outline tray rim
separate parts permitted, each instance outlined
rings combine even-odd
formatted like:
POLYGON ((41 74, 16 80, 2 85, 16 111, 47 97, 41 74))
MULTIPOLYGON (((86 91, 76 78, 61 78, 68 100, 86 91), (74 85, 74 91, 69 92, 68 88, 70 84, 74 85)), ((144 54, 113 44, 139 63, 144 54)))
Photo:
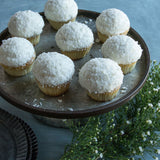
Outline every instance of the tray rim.
MULTIPOLYGON (((149 73, 150 63, 150 56, 148 48, 145 42, 141 36, 131 27, 129 32, 130 34, 134 34, 136 39, 139 39, 144 48, 146 53, 145 57, 147 66, 146 65, 146 70, 138 84, 129 92, 126 95, 115 101, 106 105, 99 105, 99 107, 95 108, 82 110, 76 111, 58 111, 54 110, 46 109, 35 107, 32 106, 19 101, 19 102, 12 96, 11 96, 2 89, 0 87, 0 96, 2 97, 10 103, 15 106, 21 109, 31 113, 43 116, 52 118, 69 119, 81 118, 98 115, 101 114, 111 111, 119 107, 130 100, 134 96, 136 95, 143 86, 144 85, 149 73)), ((78 16, 83 15, 90 18, 94 18, 95 19, 100 13, 98 12, 86 10, 83 10, 79 9, 78 12, 78 16)), ((4 39, 8 34, 8 28, 7 28, 1 32, 0 35, 0 40, 4 39)), ((44 12, 40 12, 40 13, 44 18, 44 12)))
POLYGON ((0 119, 5 126, 9 131, 12 136, 13 136, 12 138, 14 139, 16 147, 16 154, 15 156, 16 160, 25 160, 27 157, 27 153, 25 152, 28 152, 28 139, 26 135, 26 133, 23 126, 19 122, 19 118, 0 108, 1 117, 0 119), (20 132, 16 132, 18 128, 20 129, 20 132))
MULTIPOLYGON (((19 124, 17 125, 21 126, 24 131, 25 137, 26 137, 27 147, 26 145, 27 154, 25 150, 26 155, 25 157, 21 155, 20 155, 22 151, 16 156, 16 160, 21 160, 25 159, 30 160, 35 160, 37 158, 38 152, 38 143, 37 138, 34 132, 30 126, 23 120, 15 115, 12 114, 5 110, 1 108, 0 107, 0 111, 4 117, 5 115, 6 117, 7 118, 11 118, 9 119, 14 120, 14 123, 19 124), (29 159, 27 158, 30 157, 29 159)), ((13 123, 10 121, 8 122, 8 119, 7 122, 9 123, 13 123)), ((24 135, 21 135, 22 138, 24 135)))
POLYGON ((37 159, 38 153, 38 143, 37 138, 34 132, 30 126, 24 121, 22 119, 18 118, 19 120, 19 121, 23 127, 25 131, 29 146, 28 144, 28 149, 29 153, 28 151, 27 156, 28 160, 33 160, 37 159))

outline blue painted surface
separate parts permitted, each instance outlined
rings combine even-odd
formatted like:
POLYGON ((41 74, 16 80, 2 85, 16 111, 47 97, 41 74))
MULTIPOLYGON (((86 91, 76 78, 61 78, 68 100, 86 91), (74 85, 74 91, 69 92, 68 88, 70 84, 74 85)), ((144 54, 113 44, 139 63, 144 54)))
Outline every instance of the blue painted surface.
MULTIPOLYGON (((136 0, 132 1, 126 0, 76 0, 78 5, 79 9, 93 10, 94 11, 100 12, 108 8, 117 8, 125 12, 128 16, 130 20, 132 26, 142 37, 145 41, 150 51, 151 59, 156 59, 154 60, 160 61, 159 45, 160 35, 159 29, 160 23, 160 9, 159 11, 160 1, 158 0, 153 1, 149 0, 136 0)), ((16 108, 8 103, 0 97, 0 107, 5 109, 10 112, 15 114, 26 121, 33 129, 37 136, 39 144, 39 149, 38 160, 58 160, 63 153, 64 147, 67 143, 70 143, 72 135, 70 131, 65 129, 55 128, 44 125, 35 120, 30 113, 25 112, 16 108)), ((44 10, 44 5, 46 1, 42 0, 0 0, 0 32, 7 27, 8 22, 10 17, 17 11, 30 9, 31 10, 40 12, 44 10)), ((152 159, 148 155, 148 160, 152 159)))

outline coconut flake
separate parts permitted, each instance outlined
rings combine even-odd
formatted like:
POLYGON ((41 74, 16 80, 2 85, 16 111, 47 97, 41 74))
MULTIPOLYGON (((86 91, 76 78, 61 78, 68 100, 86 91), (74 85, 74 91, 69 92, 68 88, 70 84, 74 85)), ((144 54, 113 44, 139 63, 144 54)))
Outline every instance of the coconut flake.
POLYGON ((75 70, 74 68, 74 64, 72 60, 66 56, 62 54, 55 52, 51 52, 45 53, 40 54, 35 61, 34 65, 33 66, 33 70, 32 70, 35 77, 42 85, 46 84, 50 86, 57 86, 57 85, 65 83, 71 80, 75 70))
POLYGON ((109 59, 105 58, 95 58, 93 59, 92 59, 86 63, 84 65, 81 69, 79 73, 79 81, 82 87, 86 88, 90 93, 99 93, 110 92, 119 87, 120 87, 123 81, 123 74, 120 67, 119 67, 117 63, 109 59))
POLYGON ((96 22, 96 24, 97 30, 101 32, 101 33, 109 36, 114 35, 116 35, 124 32, 128 30, 129 30, 130 26, 130 22, 127 16, 123 11, 113 8, 105 10, 97 17, 96 22))
POLYGON ((86 25, 78 22, 70 22, 70 23, 63 25, 58 31, 56 35, 56 42, 59 48, 64 51, 69 51, 81 49, 86 48, 92 45, 92 44, 94 40, 93 34, 91 29, 86 25))
POLYGON ((44 26, 44 22, 42 17, 38 12, 34 12, 30 10, 25 10, 27 11, 19 11, 17 12, 11 17, 9 22, 8 25, 9 32, 10 32, 12 36, 21 37, 29 38, 34 36, 39 35, 42 33, 42 30, 44 26))
POLYGON ((45 7, 44 12, 47 19, 59 22, 64 21, 64 22, 72 19, 76 17, 78 12, 78 7, 75 1, 73 0, 48 0, 46 4, 45 3, 45 7))
POLYGON ((25 65, 28 62, 33 58, 35 58, 35 51, 33 45, 27 40, 23 38, 13 37, 14 38, 10 38, 6 40, 4 40, 2 41, 2 45, 0 47, 0 63, 5 65, 7 66, 16 67, 25 65))

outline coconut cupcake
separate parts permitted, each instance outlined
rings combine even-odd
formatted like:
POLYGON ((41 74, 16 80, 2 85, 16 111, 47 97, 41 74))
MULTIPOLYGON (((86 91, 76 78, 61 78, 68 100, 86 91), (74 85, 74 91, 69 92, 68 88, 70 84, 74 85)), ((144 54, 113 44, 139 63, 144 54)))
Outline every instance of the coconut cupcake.
POLYGON ((24 75, 28 73, 32 70, 32 65, 36 56, 34 48, 32 44, 27 40, 23 38, 13 37, 2 41, 2 45, 0 47, 0 64, 4 69, 4 71, 13 76, 20 76, 24 75))
POLYGON ((111 37, 108 39, 106 41, 102 46, 102 53, 104 57, 109 58, 115 61, 120 65, 122 70, 124 74, 126 74, 130 72, 134 69, 137 62, 140 58, 142 54, 142 50, 140 45, 139 45, 137 41, 136 41, 130 37, 125 35, 117 35, 119 36, 115 36, 111 37))
POLYGON ((21 11, 17 12, 11 17, 9 22, 8 24, 8 28, 10 33, 12 37, 21 37, 25 38, 31 42, 34 45, 38 44, 38 43, 40 39, 40 35, 44 26, 44 22, 42 17, 39 13, 28 10, 24 11, 21 11))
POLYGON ((128 32, 130 28, 130 22, 127 16, 123 11, 113 8, 105 10, 97 17, 96 22, 96 26, 98 34, 98 36, 101 42, 105 42, 107 38, 111 37, 109 36, 120 35, 126 35, 128 32))
POLYGON ((49 52, 47 53, 43 53, 38 56, 33 66, 33 73, 35 77, 37 83, 41 91, 47 95, 53 96, 57 96, 62 94, 67 91, 70 85, 70 82, 74 73, 75 69, 74 68, 74 64, 72 60, 66 56, 62 54, 55 52, 49 52))
POLYGON ((66 23, 70 22, 71 21, 75 21, 76 17, 78 13, 78 8, 76 2, 73 0, 48 0, 45 6, 44 12, 45 16, 48 20, 52 27, 57 30, 66 23))
POLYGON ((88 91, 88 95, 93 99, 97 101, 108 101, 113 99, 117 94, 120 88, 123 81, 123 74, 120 67, 119 67, 117 63, 109 59, 105 58, 96 58, 92 59, 83 65, 84 66, 80 69, 79 76, 79 81, 82 87, 86 89, 88 91))
POLYGON ((58 46, 61 50, 61 52, 69 57, 74 60, 82 58, 89 52, 92 46, 94 39, 93 34, 91 30, 87 25, 77 22, 71 22, 69 23, 64 25, 60 28, 56 34, 56 42, 58 46))

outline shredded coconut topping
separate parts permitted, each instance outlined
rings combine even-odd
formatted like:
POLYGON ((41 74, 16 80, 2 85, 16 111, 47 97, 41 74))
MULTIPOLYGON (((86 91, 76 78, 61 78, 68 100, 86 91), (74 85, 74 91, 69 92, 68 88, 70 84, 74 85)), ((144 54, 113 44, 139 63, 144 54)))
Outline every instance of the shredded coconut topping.
POLYGON ((32 10, 27 10, 25 11, 21 11, 17 12, 11 17, 9 22, 8 25, 9 32, 14 36, 28 38, 38 35, 42 33, 42 30, 44 26, 44 22, 42 16, 39 15, 39 13, 31 11, 32 10))
POLYGON ((120 67, 119 67, 117 63, 109 59, 105 58, 95 58, 93 59, 92 59, 86 63, 84 65, 81 69, 79 73, 79 81, 82 87, 86 88, 90 93, 99 93, 110 92, 119 87, 120 87, 123 81, 123 74, 120 67))
POLYGON ((123 11, 113 8, 105 10, 97 17, 96 22, 96 24, 97 30, 101 32, 103 34, 110 36, 119 34, 124 32, 128 30, 129 30, 130 26, 130 22, 127 16, 123 11))
POLYGON ((115 36, 111 37, 108 39, 106 41, 102 46, 102 53, 104 57, 109 58, 115 61, 119 64, 130 64, 137 61, 141 56, 142 55, 142 51, 141 47, 138 43, 138 42, 131 38, 131 37, 123 35, 117 35, 119 36, 115 36))
POLYGON ((35 51, 33 45, 27 40, 23 38, 13 37, 14 38, 10 38, 6 40, 4 40, 2 41, 2 45, 0 47, 0 63, 5 65, 7 66, 16 67, 25 65, 28 62, 34 57, 35 57, 35 51))
POLYGON ((56 42, 59 48, 64 51, 71 51, 79 49, 87 48, 88 47, 93 43, 94 39, 92 31, 87 25, 77 22, 70 22, 70 23, 63 25, 58 31, 56 35, 56 42))
POLYGON ((47 19, 59 22, 65 22, 72 19, 76 17, 78 12, 78 7, 75 1, 73 0, 48 0, 45 6, 44 12, 47 19))
POLYGON ((66 56, 62 54, 55 52, 51 52, 45 53, 45 52, 41 54, 40 54, 35 61, 33 66, 33 70, 32 70, 35 77, 42 85, 57 86, 57 85, 65 83, 71 80, 75 70, 74 68, 74 64, 72 60, 66 56))

